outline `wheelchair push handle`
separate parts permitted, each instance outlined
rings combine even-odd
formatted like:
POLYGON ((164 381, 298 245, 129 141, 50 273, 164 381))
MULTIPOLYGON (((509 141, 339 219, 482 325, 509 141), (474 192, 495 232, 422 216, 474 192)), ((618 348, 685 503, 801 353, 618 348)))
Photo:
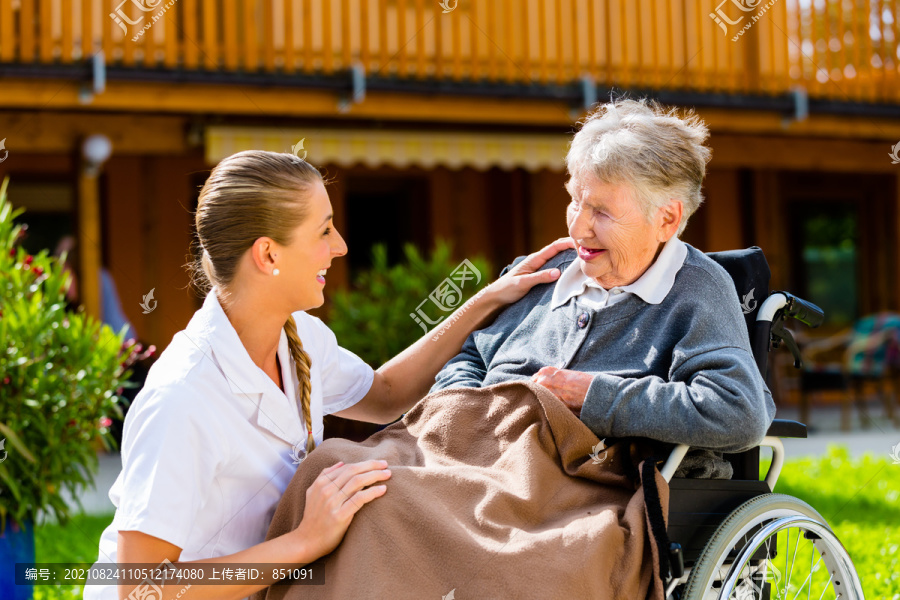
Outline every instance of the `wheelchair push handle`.
POLYGON ((794 318, 812 328, 818 327, 824 320, 824 311, 819 307, 788 292, 780 291, 775 291, 764 301, 757 316, 757 321, 775 322, 784 317, 794 318))
POLYGON ((821 308, 810 302, 785 292, 778 292, 784 294, 789 299, 784 309, 785 316, 791 317, 812 328, 818 327, 824 320, 824 312, 821 308))
POLYGON ((784 323, 787 318, 793 318, 812 328, 818 327, 824 320, 824 311, 814 304, 787 292, 777 291, 771 294, 763 303, 758 312, 753 339, 754 352, 760 372, 765 378, 767 371, 767 362, 766 358, 770 343, 777 348, 782 342, 789 349, 794 358, 794 368, 802 368, 802 360, 800 351, 790 331, 784 327, 784 323))

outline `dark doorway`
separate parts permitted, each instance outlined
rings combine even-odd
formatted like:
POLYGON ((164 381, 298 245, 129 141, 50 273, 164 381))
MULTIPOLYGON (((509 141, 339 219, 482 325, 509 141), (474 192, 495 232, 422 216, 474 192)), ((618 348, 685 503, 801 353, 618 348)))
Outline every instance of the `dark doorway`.
POLYGON ((425 177, 407 176, 349 175, 346 181, 346 239, 349 249, 347 257, 351 282, 358 272, 372 267, 372 248, 377 244, 385 244, 387 251, 388 263, 392 265, 403 261, 403 245, 410 242, 423 252, 430 251, 430 218, 428 181, 425 177))
POLYGON ((43 177, 39 179, 20 176, 10 180, 8 191, 9 199, 14 208, 24 208, 25 212, 16 218, 16 223, 26 225, 27 229, 21 244, 24 249, 31 254, 36 254, 44 249, 53 254, 58 243, 64 236, 75 235, 76 211, 74 187, 69 179, 43 177))
POLYGON ((826 312, 826 324, 830 327, 846 327, 862 316, 882 310, 896 309, 897 301, 896 278, 897 244, 894 178, 868 174, 785 173, 781 175, 789 253, 790 289, 821 306, 826 312))
POLYGON ((803 297, 811 298, 826 311, 830 324, 843 327, 851 325, 858 315, 859 285, 859 217, 857 207, 852 201, 838 202, 805 202, 792 204, 792 222, 794 226, 794 253, 797 270, 798 288, 803 297))

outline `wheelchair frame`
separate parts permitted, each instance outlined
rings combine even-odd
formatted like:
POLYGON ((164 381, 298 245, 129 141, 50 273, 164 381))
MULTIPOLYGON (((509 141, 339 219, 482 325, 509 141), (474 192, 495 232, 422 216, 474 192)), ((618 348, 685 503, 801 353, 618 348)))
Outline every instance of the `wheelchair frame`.
MULTIPOLYGON (((670 574, 665 584, 666 598, 697 600, 739 598, 749 597, 771 599, 772 584, 767 581, 770 574, 778 571, 773 562, 777 554, 778 536, 787 532, 786 567, 792 528, 798 530, 794 551, 795 558, 801 535, 811 542, 810 563, 815 551, 819 551, 819 564, 823 559, 831 575, 827 584, 832 586, 835 598, 864 599, 862 587, 849 555, 820 514, 798 499, 773 492, 784 463, 784 447, 780 437, 806 437, 806 426, 800 423, 775 419, 760 446, 772 448, 772 462, 764 480, 758 481, 759 447, 732 456, 742 462, 744 479, 720 480, 697 480, 674 478, 675 473, 690 448, 683 444, 675 446, 659 472, 670 485, 670 512, 667 530, 672 542, 669 549, 670 574), (673 509, 695 504, 698 512, 672 513, 673 509), (745 565, 750 568, 747 577, 742 577, 745 565), (690 545, 684 548, 679 541, 690 545)), ((799 352, 782 325, 783 319, 792 317, 815 328, 825 318, 821 309, 786 292, 773 292, 763 303, 757 315, 755 331, 751 332, 754 357, 764 379, 767 371, 767 357, 770 344, 784 340, 794 353, 796 366, 800 365, 799 352)), ((809 574, 798 591, 799 596, 808 581, 810 594, 814 569, 811 565, 809 574)), ((792 559, 790 577, 793 573, 794 563, 792 559)))

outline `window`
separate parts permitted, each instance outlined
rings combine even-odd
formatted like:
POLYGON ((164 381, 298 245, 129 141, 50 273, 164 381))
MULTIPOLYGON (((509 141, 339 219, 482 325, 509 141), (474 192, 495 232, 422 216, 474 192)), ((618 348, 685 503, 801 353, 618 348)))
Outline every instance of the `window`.
POLYGON ((22 177, 10 179, 8 191, 9 200, 14 208, 24 208, 25 212, 16 217, 16 224, 27 224, 27 230, 21 246, 28 252, 34 254, 46 249, 52 254, 55 250, 58 242, 65 236, 75 234, 75 200, 73 187, 69 182, 55 181, 30 181, 22 177))
POLYGON ((430 251, 430 220, 428 180, 424 178, 414 177, 401 177, 355 176, 351 174, 347 178, 345 202, 346 231, 341 231, 349 247, 347 257, 351 282, 359 271, 372 267, 372 247, 380 243, 386 245, 388 262, 392 265, 403 261, 404 256, 403 247, 404 243, 412 243, 422 251, 430 251))
POLYGON ((858 211, 853 203, 815 203, 803 202, 794 206, 797 223, 798 273, 800 288, 805 296, 825 310, 829 324, 837 326, 852 325, 858 314, 859 273, 858 268, 859 245, 858 228, 858 211))

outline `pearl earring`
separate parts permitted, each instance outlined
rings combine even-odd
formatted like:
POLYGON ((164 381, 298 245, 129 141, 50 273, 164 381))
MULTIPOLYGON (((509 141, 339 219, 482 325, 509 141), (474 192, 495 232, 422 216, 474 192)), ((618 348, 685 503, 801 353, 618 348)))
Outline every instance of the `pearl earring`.
POLYGON ((279 275, 280 272, 278 268, 275 268, 272 274, 275 276, 279 275))

